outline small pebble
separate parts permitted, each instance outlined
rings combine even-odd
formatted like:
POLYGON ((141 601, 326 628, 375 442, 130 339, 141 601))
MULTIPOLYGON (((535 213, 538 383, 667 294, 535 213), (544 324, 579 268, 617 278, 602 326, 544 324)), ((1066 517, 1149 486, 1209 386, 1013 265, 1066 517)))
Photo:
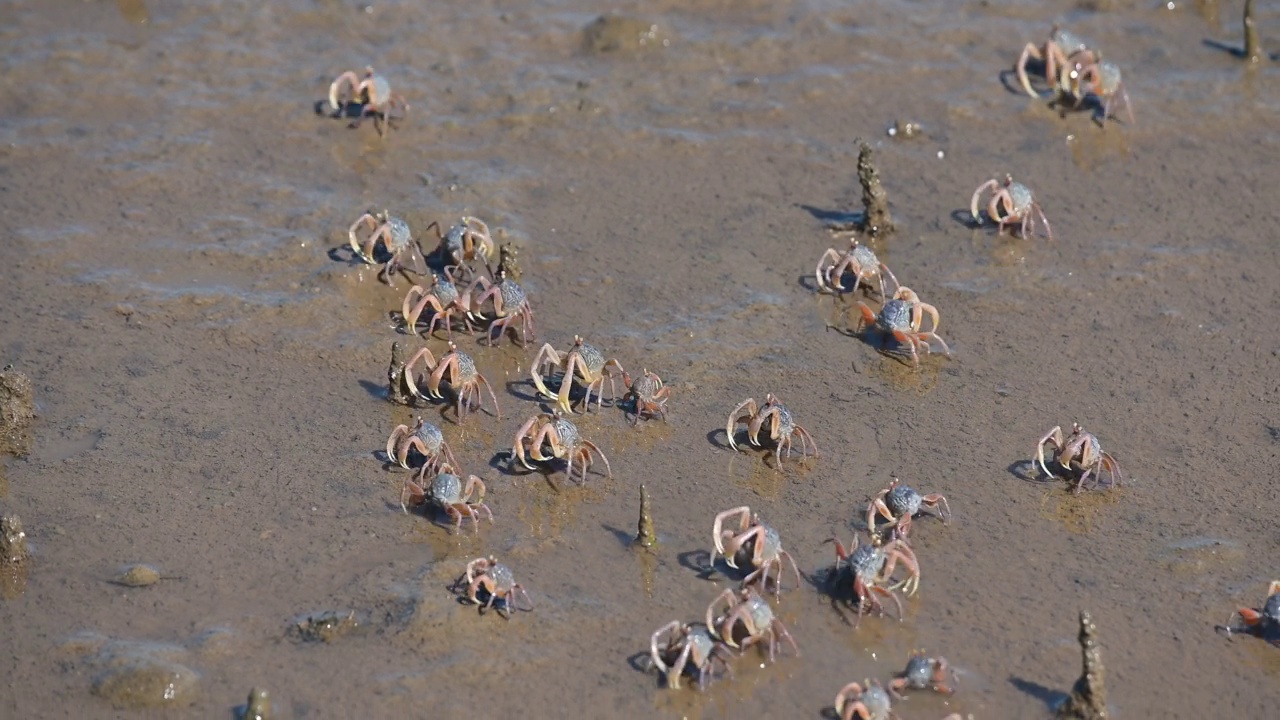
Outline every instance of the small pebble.
POLYGON ((119 573, 111 579, 112 583, 128 587, 146 587, 154 584, 161 579, 161 574, 156 568, 143 564, 128 565, 119 573))

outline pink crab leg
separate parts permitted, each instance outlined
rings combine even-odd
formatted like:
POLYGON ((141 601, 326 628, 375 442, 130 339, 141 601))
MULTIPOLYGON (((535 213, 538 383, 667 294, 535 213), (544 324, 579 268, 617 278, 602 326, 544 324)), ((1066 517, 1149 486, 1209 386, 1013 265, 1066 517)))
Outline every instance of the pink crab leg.
MULTIPOLYGON (((994 178, 984 183, 977 188, 974 193, 971 200, 971 214, 975 222, 981 222, 979 211, 979 202, 981 194, 988 189, 994 189, 999 187, 999 183, 994 178)), ((994 216, 992 219, 997 220, 994 216)))
POLYGON ((356 88, 360 85, 360 80, 354 71, 346 71, 337 77, 333 82, 330 87, 328 99, 331 109, 336 111, 340 109, 339 96, 341 91, 341 87, 344 82, 348 83, 352 89, 353 95, 358 94, 356 88))

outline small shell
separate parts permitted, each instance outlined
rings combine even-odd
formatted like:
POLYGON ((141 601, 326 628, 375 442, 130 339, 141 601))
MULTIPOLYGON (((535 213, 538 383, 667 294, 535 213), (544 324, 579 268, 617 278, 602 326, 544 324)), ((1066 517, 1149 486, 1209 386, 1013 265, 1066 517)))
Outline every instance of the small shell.
POLYGON ((111 579, 112 583, 128 587, 144 587, 152 585, 162 579, 161 573, 154 567, 144 564, 134 564, 125 567, 111 579))

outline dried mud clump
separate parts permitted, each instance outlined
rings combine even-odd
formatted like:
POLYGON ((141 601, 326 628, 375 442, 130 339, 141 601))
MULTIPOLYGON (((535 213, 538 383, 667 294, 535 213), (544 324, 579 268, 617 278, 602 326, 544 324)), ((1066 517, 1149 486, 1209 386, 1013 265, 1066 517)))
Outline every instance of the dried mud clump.
POLYGON ((388 369, 388 392, 387 397, 390 402, 401 405, 411 405, 413 394, 406 381, 405 372, 406 359, 404 346, 395 341, 392 346, 390 363, 388 369))
POLYGON ((19 565, 25 563, 29 557, 29 549, 21 520, 16 516, 9 515, 0 517, 0 564, 9 565, 19 565))
POLYGON ((175 660, 173 656, 181 654, 181 649, 158 644, 112 641, 89 661, 100 668, 92 687, 93 694, 122 709, 139 709, 189 706, 198 696, 199 676, 195 671, 175 660))
POLYGON ((894 226, 887 199, 887 194, 880 183, 878 172, 873 161, 873 151, 866 142, 861 142, 857 166, 857 172, 862 191, 862 200, 864 208, 863 231, 872 237, 882 237, 894 232, 894 226))
POLYGON ((296 642, 332 642, 360 626, 355 610, 345 612, 337 611, 327 611, 317 614, 303 617, 297 620, 289 627, 288 636, 296 642))
POLYGON ((32 382, 25 374, 15 371, 9 365, 0 374, 0 454, 10 454, 23 457, 29 452, 30 442, 29 426, 35 415, 32 382))
POLYGON ((657 544, 657 539, 651 514, 647 492, 645 485, 641 483, 640 490, 640 507, 636 538, 633 544, 646 548, 654 548, 657 544))
POLYGON ((1083 668, 1081 677, 1076 681, 1068 698, 1058 710, 1057 717, 1066 720, 1104 720, 1108 717, 1106 707, 1105 674, 1097 634, 1097 627, 1088 610, 1082 610, 1079 617, 1080 627, 1078 638, 1081 646, 1083 658, 1083 668))
POLYGON ((1252 64, 1257 64, 1268 58, 1261 48, 1256 21, 1253 12, 1254 4, 1253 0, 1246 0, 1243 13, 1243 23, 1245 42, 1243 53, 1245 60, 1252 64))

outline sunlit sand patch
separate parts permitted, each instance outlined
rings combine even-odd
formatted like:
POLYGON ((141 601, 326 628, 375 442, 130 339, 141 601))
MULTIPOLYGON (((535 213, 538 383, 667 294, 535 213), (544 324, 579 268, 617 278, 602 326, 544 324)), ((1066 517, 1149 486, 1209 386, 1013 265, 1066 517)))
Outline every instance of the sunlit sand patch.
POLYGON ((740 450, 731 457, 726 467, 726 472, 731 482, 735 487, 749 491, 761 498, 771 500, 779 499, 784 489, 791 480, 805 477, 816 463, 817 458, 807 457, 800 458, 794 455, 788 460, 784 452, 781 473, 772 466, 774 449, 770 447, 759 449, 740 444, 740 450))
POLYGON ((1119 502, 1123 494, 1123 488, 1112 488, 1074 493, 1069 488, 1054 488, 1045 490, 1041 498, 1040 512, 1042 517, 1058 521, 1069 531, 1079 534, 1089 533, 1095 529, 1106 510, 1119 502))
POLYGON ((867 365, 868 373, 884 381, 895 391, 910 391, 922 396, 932 391, 937 385, 942 363, 952 362, 941 355, 921 356, 919 369, 913 368, 909 362, 904 362, 892 354, 886 354, 884 350, 879 350, 881 356, 867 365))

